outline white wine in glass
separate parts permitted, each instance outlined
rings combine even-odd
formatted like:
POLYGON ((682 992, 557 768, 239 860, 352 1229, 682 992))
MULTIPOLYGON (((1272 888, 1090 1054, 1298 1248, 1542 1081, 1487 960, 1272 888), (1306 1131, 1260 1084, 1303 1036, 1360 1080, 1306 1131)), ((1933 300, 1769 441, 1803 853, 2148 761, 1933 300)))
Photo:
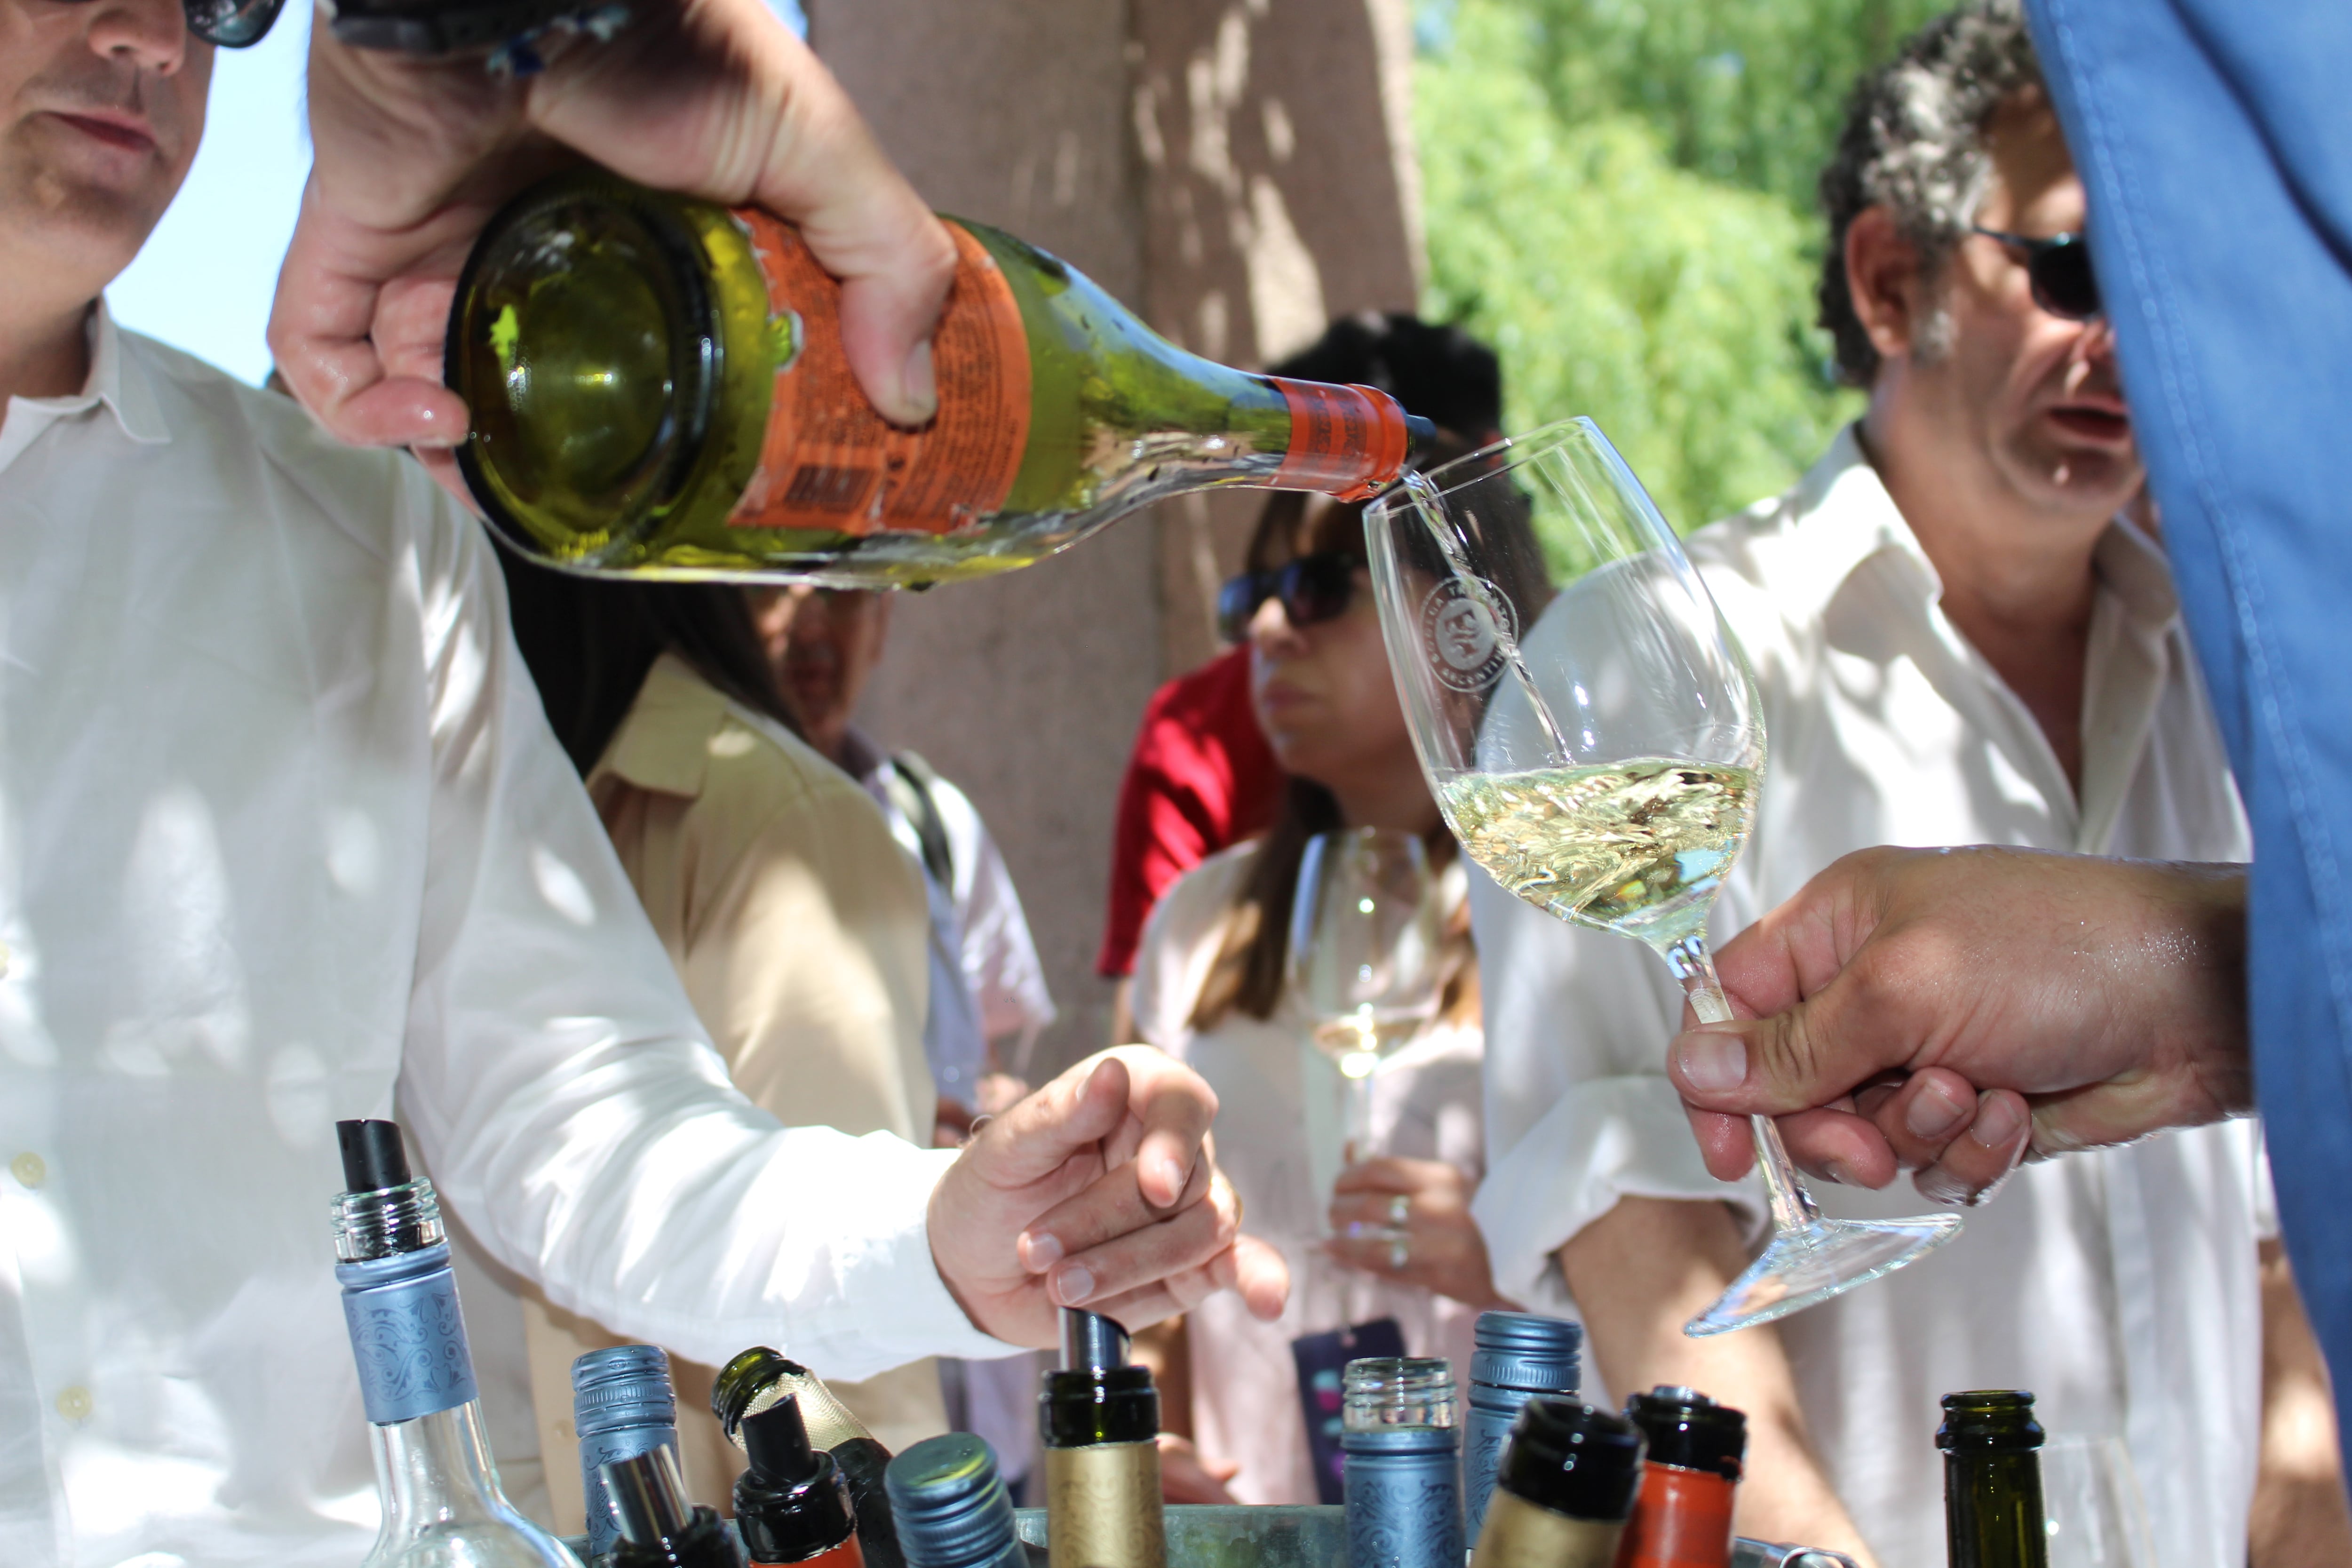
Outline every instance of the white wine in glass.
MULTIPOLYGON (((1420 758, 1446 820, 1468 854, 1506 889, 1559 918, 1643 941, 1664 958, 1701 1021, 1731 1017, 1705 940, 1706 921, 1748 833, 1766 761, 1759 694, 1706 587, 1635 477, 1592 422, 1579 418, 1503 442, 1407 481, 1367 510, 1373 577, 1389 655, 1420 758)), ((1812 1202, 1768 1117, 1752 1122, 1774 1225, 1767 1249, 1685 1332, 1697 1336, 1771 1321, 1915 1260, 1959 1229, 1957 1214, 1880 1221, 1826 1219, 1812 1202)))

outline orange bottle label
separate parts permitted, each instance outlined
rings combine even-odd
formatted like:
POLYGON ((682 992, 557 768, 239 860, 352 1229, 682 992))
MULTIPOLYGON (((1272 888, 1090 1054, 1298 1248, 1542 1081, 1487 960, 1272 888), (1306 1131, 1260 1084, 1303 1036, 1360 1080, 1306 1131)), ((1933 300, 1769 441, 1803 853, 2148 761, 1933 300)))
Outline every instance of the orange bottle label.
POLYGON ((912 431, 893 426, 874 409, 850 372, 838 322, 841 285, 820 266, 795 228, 762 210, 737 209, 768 286, 772 315, 793 319, 797 353, 778 374, 757 468, 728 521, 736 527, 822 530, 856 534, 890 531, 950 533, 1003 507, 1026 451, 1031 410, 1031 365, 1021 315, 1009 281, 985 247, 960 225, 947 224, 958 251, 957 270, 932 348, 940 412, 929 425, 912 431))
POLYGON ((1636 1507, 1621 1541, 1614 1568, 1728 1568, 1732 1542, 1734 1483, 1718 1473, 1647 1462, 1636 1507))
POLYGON ((1408 455, 1409 438, 1401 406, 1386 394, 1370 387, 1335 385, 1276 377, 1270 378, 1285 398, 1291 416, 1290 442, 1283 462, 1272 482, 1272 488, 1323 491, 1345 501, 1363 500, 1397 478, 1408 455))

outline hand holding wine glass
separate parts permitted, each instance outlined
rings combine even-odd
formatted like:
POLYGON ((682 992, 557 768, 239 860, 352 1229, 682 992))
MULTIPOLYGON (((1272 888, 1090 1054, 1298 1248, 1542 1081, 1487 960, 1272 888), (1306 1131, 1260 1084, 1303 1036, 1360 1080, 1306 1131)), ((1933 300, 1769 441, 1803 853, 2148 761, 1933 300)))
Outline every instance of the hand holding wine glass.
MULTIPOLYGON (((1705 586, 1633 473, 1590 420, 1571 420, 1408 479, 1367 512, 1375 587, 1391 660, 1420 757, 1446 820, 1471 857, 1511 891, 1559 918, 1640 940, 1662 956, 1701 1021, 1730 1018, 1705 939, 1705 921, 1746 839, 1766 757, 1759 698, 1705 586)), ((1775 1229, 1768 1249, 1686 1332, 1701 1335, 1770 1321, 1912 1261, 1958 1231, 1956 1215, 1862 1223, 1821 1216, 1765 1118, 1753 1124, 1775 1229)))

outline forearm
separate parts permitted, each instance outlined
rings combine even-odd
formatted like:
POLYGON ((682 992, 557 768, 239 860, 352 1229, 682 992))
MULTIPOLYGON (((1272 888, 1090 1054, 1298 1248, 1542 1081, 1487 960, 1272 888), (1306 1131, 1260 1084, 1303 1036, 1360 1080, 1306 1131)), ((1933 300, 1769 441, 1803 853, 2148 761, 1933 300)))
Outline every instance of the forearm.
POLYGON ((2252 1568, 2314 1568, 2352 1561, 2352 1510, 2347 1510, 2328 1373, 2309 1325, 2282 1244, 2270 1240, 2262 1244, 2263 1407, 2260 1463, 2250 1525, 2249 1562, 2252 1568))
POLYGON ((1723 1204, 1626 1197, 1570 1240, 1557 1254, 1562 1277, 1586 1323, 1590 1350, 1611 1393, 1618 1396, 1660 1384, 1687 1384, 1747 1413, 1749 1436, 1746 1476, 1738 1494, 1735 1525, 1741 1535, 1834 1548, 1867 1565, 1874 1562, 1812 1450, 1778 1330, 1769 1327, 1701 1340, 1685 1336, 1680 1326, 1715 1300, 1748 1262, 1735 1216, 1723 1204))

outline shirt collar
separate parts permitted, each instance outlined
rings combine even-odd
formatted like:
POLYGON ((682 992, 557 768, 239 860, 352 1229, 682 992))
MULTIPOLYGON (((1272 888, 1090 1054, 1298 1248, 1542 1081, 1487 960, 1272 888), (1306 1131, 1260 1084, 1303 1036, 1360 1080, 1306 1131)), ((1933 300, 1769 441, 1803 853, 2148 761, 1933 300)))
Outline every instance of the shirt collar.
POLYGON ((153 369, 147 362, 144 342, 123 334, 102 297, 91 307, 85 330, 90 354, 90 367, 81 392, 66 397, 20 400, 57 418, 83 413, 103 405, 130 440, 142 445, 167 444, 171 438, 152 382, 153 369))
POLYGON ((676 655, 665 652, 654 663, 627 714, 589 777, 591 786, 611 775, 638 788, 688 798, 701 795, 710 755, 721 744, 732 716, 728 700, 676 655))

